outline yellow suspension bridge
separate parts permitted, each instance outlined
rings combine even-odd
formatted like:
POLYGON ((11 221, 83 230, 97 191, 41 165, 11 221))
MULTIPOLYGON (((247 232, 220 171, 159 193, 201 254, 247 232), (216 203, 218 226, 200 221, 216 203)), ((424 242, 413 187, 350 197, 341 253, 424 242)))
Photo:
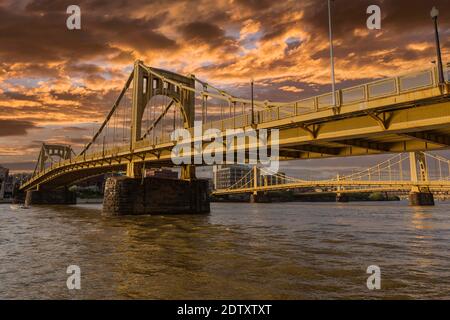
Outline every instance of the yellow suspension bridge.
POLYGON ((236 182, 226 188, 213 190, 213 196, 223 196, 248 193, 254 195, 273 191, 299 189, 307 190, 314 189, 318 192, 330 192, 339 194, 369 192, 409 192, 413 190, 431 192, 450 192, 450 160, 438 155, 422 152, 407 154, 400 153, 369 168, 348 175, 338 175, 332 179, 315 180, 298 178, 266 169, 268 168, 254 166, 236 182), (428 163, 434 162, 435 174, 431 176, 428 169, 428 163), (421 164, 417 168, 416 163, 421 164))
MULTIPOLYGON (((109 172, 125 172, 128 178, 138 178, 142 176, 143 168, 175 166, 171 158, 171 151, 178 142, 171 139, 171 134, 176 128, 188 129, 195 144, 194 125, 195 118, 201 116, 203 136, 205 131, 212 128, 220 130, 226 140, 227 129, 279 129, 279 160, 309 159, 408 152, 420 158, 421 152, 450 148, 450 87, 447 70, 445 83, 439 83, 436 68, 432 68, 335 91, 335 106, 330 93, 292 102, 255 101, 237 97, 191 75, 184 76, 165 70, 150 67, 137 60, 134 67, 117 99, 92 139, 78 155, 66 150, 67 146, 43 145, 33 177, 21 186, 21 190, 36 192, 61 188, 88 177, 109 172)), ((422 180, 406 182, 383 181, 383 185, 410 188, 414 185, 418 193, 422 187, 432 188, 447 187, 446 181, 435 182, 422 180)), ((195 181, 195 165, 182 165, 180 178, 185 181, 195 181)), ((351 186, 375 186, 375 182, 339 179, 339 184, 344 190, 351 186)), ((212 142, 202 141, 201 150, 193 150, 188 156, 194 159, 197 153, 203 153, 212 142)), ((243 144, 233 143, 231 150, 236 153, 243 149, 248 150, 249 142, 243 144)), ((322 186, 330 185, 334 182, 308 182, 294 181, 299 186, 303 184, 322 186)), ((269 190, 269 186, 257 185, 258 190, 269 190)), ((423 165, 421 158, 415 162, 423 165)), ((223 190, 215 192, 236 192, 223 190)), ((269 150, 274 146, 268 144, 269 150)))

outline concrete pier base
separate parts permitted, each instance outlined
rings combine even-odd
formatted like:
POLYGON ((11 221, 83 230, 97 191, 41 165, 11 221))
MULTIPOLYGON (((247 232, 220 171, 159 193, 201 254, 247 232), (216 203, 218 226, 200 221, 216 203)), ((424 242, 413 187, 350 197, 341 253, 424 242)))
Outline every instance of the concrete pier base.
POLYGON ((411 192, 409 195, 409 199, 411 207, 412 206, 435 206, 433 194, 430 192, 411 192))
POLYGON ((70 191, 66 188, 60 188, 62 189, 48 190, 32 190, 26 192, 25 203, 26 206, 33 205, 71 205, 76 204, 76 193, 70 191))
POLYGON ((208 184, 208 180, 180 180, 159 178, 155 177, 137 178, 131 178, 123 176, 108 178, 105 185, 105 189, 103 205, 103 214, 115 216, 126 215, 159 214, 202 214, 210 212, 210 208, 208 184))
POLYGON ((266 194, 262 193, 258 193, 256 194, 251 194, 250 197, 250 203, 270 203, 271 201, 270 196, 266 194))
POLYGON ((13 191, 13 198, 12 203, 15 204, 24 204, 25 202, 26 196, 26 192, 19 190, 20 189, 16 186, 13 191))
POLYGON ((349 198, 348 195, 344 194, 338 194, 340 193, 336 194, 336 202, 344 203, 349 202, 349 198))

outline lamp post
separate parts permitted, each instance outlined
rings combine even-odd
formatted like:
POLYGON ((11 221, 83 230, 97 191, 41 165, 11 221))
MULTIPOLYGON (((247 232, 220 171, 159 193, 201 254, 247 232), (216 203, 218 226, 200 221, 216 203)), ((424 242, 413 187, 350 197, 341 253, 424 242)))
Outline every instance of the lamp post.
POLYGON ((332 104, 334 108, 336 105, 335 83, 335 77, 334 62, 333 41, 332 28, 331 7, 331 1, 333 0, 328 0, 328 8, 329 28, 329 38, 330 50, 331 70, 332 91, 332 104))
POLYGON ((251 124, 253 125, 255 124, 254 113, 254 80, 252 77, 251 82, 251 124))
POLYGON ((439 10, 435 7, 433 7, 430 13, 431 17, 432 18, 434 22, 435 36, 436 45, 437 61, 437 67, 439 79, 439 83, 440 85, 444 84, 444 76, 442 60, 440 44, 439 35, 438 24, 437 20, 439 15, 439 10))

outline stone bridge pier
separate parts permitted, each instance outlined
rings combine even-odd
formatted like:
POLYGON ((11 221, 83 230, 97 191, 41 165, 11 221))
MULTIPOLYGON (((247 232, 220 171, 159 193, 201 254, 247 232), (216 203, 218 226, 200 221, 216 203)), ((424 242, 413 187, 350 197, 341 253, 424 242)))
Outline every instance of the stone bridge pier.
POLYGON ((269 194, 265 192, 254 192, 254 193, 250 195, 249 203, 269 203, 272 201, 269 194))
POLYGON ((38 190, 30 190, 26 191, 25 200, 25 206, 34 205, 72 205, 76 204, 76 193, 68 190, 68 188, 64 187, 56 189, 49 189, 40 187, 38 190))
POLYGON ((205 214, 210 212, 210 207, 208 181, 195 179, 190 180, 170 179, 155 177, 135 178, 123 176, 108 178, 105 185, 103 208, 103 214, 112 216, 129 215, 158 214, 205 214))

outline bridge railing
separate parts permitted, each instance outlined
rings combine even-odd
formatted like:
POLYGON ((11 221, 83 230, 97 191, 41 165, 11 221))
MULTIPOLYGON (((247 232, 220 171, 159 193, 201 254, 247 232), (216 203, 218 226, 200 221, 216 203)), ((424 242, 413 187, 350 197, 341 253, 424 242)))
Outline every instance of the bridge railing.
MULTIPOLYGON (((438 77, 436 68, 431 68, 427 70, 410 73, 396 77, 383 79, 352 87, 335 91, 336 97, 335 101, 337 107, 371 101, 383 98, 390 97, 405 93, 417 91, 438 86, 438 77)), ((254 123, 264 123, 301 115, 330 109, 334 107, 332 99, 332 92, 320 95, 279 106, 255 112, 254 123)), ((251 125, 251 112, 231 118, 209 122, 204 125, 204 129, 215 128, 222 130, 234 128, 240 128, 251 125)), ((446 81, 449 82, 449 67, 447 67, 445 74, 446 81)))

